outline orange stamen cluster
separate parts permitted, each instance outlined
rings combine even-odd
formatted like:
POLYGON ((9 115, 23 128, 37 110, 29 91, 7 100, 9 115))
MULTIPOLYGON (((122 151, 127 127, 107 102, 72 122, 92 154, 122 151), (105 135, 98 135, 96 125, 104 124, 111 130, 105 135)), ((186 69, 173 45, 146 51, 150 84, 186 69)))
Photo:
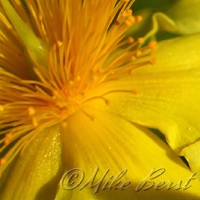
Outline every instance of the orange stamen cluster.
MULTIPOLYGON (((123 0, 116 2, 116 0, 103 0, 91 1, 85 0, 67 1, 61 0, 60 3, 53 1, 48 5, 42 1, 29 0, 26 5, 33 18, 28 23, 39 37, 51 46, 46 64, 47 70, 42 66, 39 59, 33 54, 27 50, 30 56, 29 59, 33 68, 34 74, 37 78, 34 80, 28 77, 25 79, 20 78, 13 68, 14 63, 10 64, 7 58, 10 52, 4 48, 4 52, 0 53, 5 55, 0 58, 0 65, 6 66, 0 69, 0 110, 1 118, 0 133, 5 136, 0 140, 1 146, 0 152, 5 156, 1 160, 2 167, 3 169, 12 161, 14 157, 26 147, 31 140, 45 128, 60 123, 63 127, 67 126, 67 118, 78 110, 80 110, 92 120, 95 118, 82 109, 84 104, 95 99, 102 99, 109 106, 111 101, 104 96, 113 93, 121 93, 128 92, 134 95, 138 91, 130 90, 113 90, 107 91, 98 95, 87 96, 88 93, 92 94, 93 89, 105 82, 114 81, 120 81, 124 77, 133 75, 136 68, 153 63, 151 52, 156 48, 156 42, 151 42, 146 47, 138 48, 143 42, 143 38, 135 40, 131 37, 125 38, 125 34, 129 27, 142 20, 140 16, 134 17, 130 8, 134 1, 123 0), (8 151, 9 144, 15 142, 13 147, 8 151), (52 14, 56 15, 52 20, 52 14)), ((21 44, 19 39, 20 48, 26 48, 21 44)), ((20 5, 15 5, 16 9, 20 5)), ((16 64, 16 68, 21 66, 16 64)), ((26 16, 23 12, 22 16, 26 16)), ((30 63, 26 63, 29 67, 30 63)))

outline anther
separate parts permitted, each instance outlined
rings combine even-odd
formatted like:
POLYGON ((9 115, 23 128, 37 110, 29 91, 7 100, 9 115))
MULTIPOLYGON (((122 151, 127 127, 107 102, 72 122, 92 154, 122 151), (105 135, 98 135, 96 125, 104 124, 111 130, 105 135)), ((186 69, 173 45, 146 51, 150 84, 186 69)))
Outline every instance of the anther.
POLYGON ((82 80, 81 79, 80 75, 79 77, 78 75, 75 80, 78 81, 82 80))
POLYGON ((69 83, 72 87, 74 85, 74 81, 69 81, 69 83))
POLYGON ((129 22, 131 21, 125 20, 125 22, 124 23, 129 27, 133 25, 129 22))
POLYGON ((9 144, 12 137, 13 136, 9 133, 8 135, 7 133, 4 139, 4 145, 7 146, 9 144))
POLYGON ((133 43, 134 41, 135 40, 131 37, 128 37, 127 40, 129 43, 133 43))
POLYGON ((144 42, 144 38, 138 38, 138 43, 141 44, 144 42))
POLYGON ((6 162, 7 161, 3 158, 0 158, 0 166, 4 165, 6 162))
POLYGON ((134 21, 134 17, 128 17, 124 22, 128 27, 129 25, 129 27, 133 25, 135 20, 134 21))
POLYGON ((135 70, 134 69, 130 69, 132 70, 129 70, 129 74, 131 75, 135 74, 135 70))
POLYGON ((142 52, 139 50, 136 51, 136 56, 138 57, 142 55, 142 52))
POLYGON ((136 90, 134 90, 131 92, 135 95, 138 94, 136 90))
POLYGON ((121 15, 123 17, 127 17, 127 12, 125 11, 123 11, 121 15))
POLYGON ((106 99, 104 99, 106 104, 106 105, 110 105, 110 100, 106 99))
POLYGON ((136 16, 135 18, 136 22, 140 22, 142 20, 142 16, 136 16))
POLYGON ((53 96, 58 96, 58 94, 57 90, 53 90, 53 92, 52 90, 53 96))
POLYGON ((153 50, 157 49, 157 42, 156 41, 152 41, 147 45, 153 50))
POLYGON ((35 109, 32 107, 30 107, 29 106, 28 111, 29 116, 33 116, 35 113, 35 109))
POLYGON ((149 55, 150 57, 154 57, 155 56, 155 52, 150 52, 149 55))
POLYGON ((152 63, 152 65, 156 63, 156 59, 155 58, 151 60, 150 63, 151 65, 152 63))
POLYGON ((123 11, 121 15, 123 17, 133 16, 132 15, 132 10, 130 9, 126 9, 128 10, 123 11))
POLYGON ((57 41, 57 46, 60 47, 61 47, 63 43, 61 41, 57 41))
POLYGON ((120 24, 120 23, 117 19, 114 24, 117 26, 121 25, 120 24))
POLYGON ((2 105, 0 105, 0 112, 4 111, 4 106, 2 105))
POLYGON ((131 57, 130 55, 130 59, 131 61, 135 61, 136 59, 136 57, 132 55, 131 57))
POLYGON ((135 21, 135 19, 132 15, 127 18, 129 22, 133 24, 135 21))
POLYGON ((130 9, 126 10, 127 16, 132 16, 132 11, 133 10, 130 9))

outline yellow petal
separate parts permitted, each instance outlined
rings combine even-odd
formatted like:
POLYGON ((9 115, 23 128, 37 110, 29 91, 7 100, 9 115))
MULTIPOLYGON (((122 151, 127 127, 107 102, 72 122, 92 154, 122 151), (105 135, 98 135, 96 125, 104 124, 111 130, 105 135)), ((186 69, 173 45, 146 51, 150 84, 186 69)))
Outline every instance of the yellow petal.
POLYGON ((172 6, 169 10, 166 11, 166 14, 173 20, 176 25, 178 32, 182 34, 189 34, 196 33, 200 32, 200 22, 199 24, 200 16, 200 11, 199 13, 200 5, 200 1, 198 0, 190 0, 192 1, 184 0, 177 0, 172 6))
POLYGON ((200 193, 198 189, 200 185, 194 174, 190 172, 182 161, 169 147, 150 131, 145 128, 135 125, 121 117, 111 113, 99 111, 89 106, 83 109, 94 116, 94 121, 82 112, 78 112, 69 118, 67 128, 62 129, 61 135, 64 148, 64 156, 67 163, 67 167, 60 181, 60 187, 57 195, 56 200, 73 199, 114 199, 121 199, 125 200, 136 199, 148 200, 167 199, 179 199, 183 200, 196 199, 200 198, 200 193), (170 184, 175 187, 171 190, 166 189, 170 184), (187 184, 188 179, 190 183, 187 184))
POLYGON ((58 128, 52 127, 39 133, 27 146, 23 153, 16 158, 16 161, 12 167, 7 175, 3 171, 2 176, 6 176, 5 179, 3 178, 0 195, 0 200, 14 200, 12 199, 21 200, 51 200, 55 194, 57 189, 57 185, 62 174, 61 149, 60 144, 60 140, 58 128))
POLYGON ((134 26, 126 33, 135 37, 135 36, 144 35, 144 41, 146 41, 150 39, 151 38, 155 39, 158 32, 166 31, 167 32, 171 32, 177 34, 181 34, 175 22, 169 16, 162 12, 155 12, 151 9, 144 9, 138 13, 143 19, 140 23, 135 26, 134 26))
POLYGON ((190 164, 190 166, 193 172, 194 171, 198 173, 197 176, 199 179, 200 181, 200 141, 199 141, 195 143, 190 145, 189 146, 184 148, 181 152, 181 155, 186 157, 186 158, 190 164))
POLYGON ((200 138, 200 125, 199 120, 200 106, 199 102, 200 96, 200 59, 199 55, 200 49, 196 44, 200 42, 200 35, 198 34, 162 42, 161 42, 157 51, 157 60, 156 64, 142 67, 137 69, 131 78, 127 77, 120 80, 107 82, 96 90, 99 94, 99 96, 103 96, 109 103, 108 106, 104 101, 100 100, 102 104, 97 106, 95 102, 93 102, 95 108, 112 112, 125 117, 141 125, 158 129, 165 134, 167 140, 170 146, 178 153, 185 147, 199 140, 200 138))
POLYGON ((164 7, 160 8, 156 6, 157 7, 151 8, 146 8, 141 10, 136 14, 139 14, 144 19, 140 22, 142 23, 137 24, 131 28, 128 32, 129 35, 135 36, 144 35, 144 41, 145 41, 151 38, 155 38, 158 37, 158 33, 161 34, 164 32, 167 32, 173 34, 168 36, 174 36, 181 35, 192 34, 200 32, 200 22, 199 24, 200 16, 200 11, 199 13, 200 5, 200 1, 198 0, 194 0, 190 1, 186 0, 177 0, 173 2, 170 3, 165 9, 164 7))

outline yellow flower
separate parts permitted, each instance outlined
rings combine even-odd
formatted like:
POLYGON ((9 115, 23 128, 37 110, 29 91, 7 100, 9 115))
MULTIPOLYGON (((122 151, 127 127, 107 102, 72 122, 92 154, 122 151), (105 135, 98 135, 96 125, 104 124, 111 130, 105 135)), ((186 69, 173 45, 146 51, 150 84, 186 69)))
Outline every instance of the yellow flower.
POLYGON ((200 183, 197 179, 199 175, 199 147, 200 131, 198 102, 200 95, 200 70, 199 66, 200 60, 198 53, 200 49, 196 44, 200 42, 199 34, 161 42, 157 50, 157 61, 155 65, 152 53, 156 46, 156 42, 150 42, 146 47, 138 48, 143 41, 142 37, 136 40, 130 37, 125 37, 126 31, 141 20, 140 16, 133 17, 130 7, 134 1, 98 0, 41 1, 37 0, 17 1, 1 0, 0 37, 0 89, 1 169, 0 198, 4 200, 32 200, 99 199, 103 200, 118 199, 140 199, 144 200, 157 199, 179 199, 183 200, 200 199, 200 183), (156 128, 164 133, 171 148, 151 131, 147 127, 156 128), (191 164, 192 173, 178 155, 184 155, 191 164))

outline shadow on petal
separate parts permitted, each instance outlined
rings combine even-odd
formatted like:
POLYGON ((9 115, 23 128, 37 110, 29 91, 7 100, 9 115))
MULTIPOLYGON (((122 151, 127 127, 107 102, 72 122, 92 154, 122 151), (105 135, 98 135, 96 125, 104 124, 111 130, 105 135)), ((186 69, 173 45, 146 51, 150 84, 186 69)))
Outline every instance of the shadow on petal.
MULTIPOLYGON (((75 189, 72 191, 64 191, 62 198, 58 199, 61 200, 68 200, 66 199, 74 200, 72 199, 80 200, 84 199, 91 200, 117 200, 115 199, 122 200, 131 200, 129 199, 136 200, 166 200, 170 199, 173 200, 199 200, 200 197, 194 194, 185 194, 184 192, 180 193, 180 190, 166 190, 165 188, 161 190, 157 190, 153 188, 149 189, 150 190, 144 191, 142 190, 137 192, 135 189, 137 188, 138 184, 139 183, 132 183, 131 187, 126 190, 105 190, 99 189, 99 191, 95 194, 93 194, 94 190, 94 188, 85 188, 81 191, 77 190, 79 189, 75 189), (65 197, 68 196, 68 198, 65 197)), ((54 200, 53 198, 51 199, 47 199, 50 200, 54 200)))

